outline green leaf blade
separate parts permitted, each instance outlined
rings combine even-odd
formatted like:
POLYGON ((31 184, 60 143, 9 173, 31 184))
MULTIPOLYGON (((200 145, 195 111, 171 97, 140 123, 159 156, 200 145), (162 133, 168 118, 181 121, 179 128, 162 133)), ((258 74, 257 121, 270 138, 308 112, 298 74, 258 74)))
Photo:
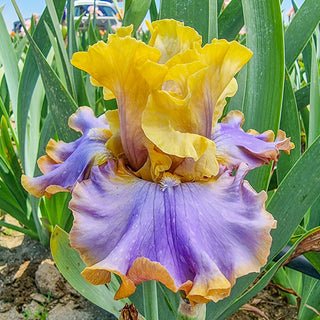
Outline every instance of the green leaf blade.
POLYGON ((306 276, 304 276, 304 280, 302 292, 301 306, 298 314, 299 320, 319 320, 320 317, 316 314, 315 309, 319 314, 320 312, 319 302, 320 290, 320 281, 316 279, 306 276), (313 308, 314 310, 311 309, 313 308))
POLYGON ((128 26, 132 24, 134 28, 133 31, 135 33, 139 27, 146 15, 151 5, 151 0, 136 0, 131 2, 129 6, 126 10, 124 14, 124 18, 123 20, 124 26, 128 26))
POLYGON ((280 128, 285 131, 287 136, 291 137, 291 141, 295 144, 295 149, 291 150, 290 155, 282 153, 279 160, 277 164, 277 171, 278 183, 282 182, 281 181, 301 155, 301 136, 299 116, 296 103, 295 98, 288 72, 287 74, 286 72, 284 91, 280 128))
POLYGON ((282 181, 277 190, 273 195, 268 204, 267 210, 272 213, 277 222, 277 228, 272 231, 273 243, 270 255, 271 260, 282 248, 288 241, 307 211, 317 199, 320 193, 320 166, 316 165, 317 161, 320 156, 320 138, 318 137, 315 141, 300 158, 282 181), (283 230, 287 230, 284 235, 283 230))
POLYGON ((8 127, 7 122, 4 116, 1 117, 0 134, 1 144, 1 148, 4 153, 6 157, 5 159, 7 163, 10 167, 17 180, 19 182, 22 174, 22 170, 17 156, 10 136, 8 127))
POLYGON ((1 45, 0 54, 0 58, 4 67, 5 72, 5 76, 8 88, 10 94, 10 98, 12 105, 13 112, 17 117, 17 96, 19 79, 20 75, 19 74, 18 63, 14 49, 11 42, 9 33, 8 33, 7 29, 1 10, 0 11, 0 41, 1 45))
POLYGON ((295 91, 295 96, 297 107, 299 111, 306 107, 306 106, 310 104, 310 84, 308 84, 298 89, 300 90, 295 91))
MULTIPOLYGON (((160 19, 174 19, 179 21, 183 21, 185 25, 192 27, 202 36, 203 42, 204 44, 210 41, 209 36, 209 16, 212 20, 210 23, 212 27, 217 19, 216 13, 212 12, 212 9, 217 7, 212 5, 212 1, 217 1, 215 0, 201 0, 197 1, 189 0, 178 0, 174 1, 168 0, 162 0, 160 10, 160 19)), ((211 30, 210 37, 215 36, 214 31, 211 30)))
MULTIPOLYGON (((74 17, 74 1, 69 0, 67 3, 67 38, 68 44, 67 48, 69 61, 71 59, 74 53, 78 51, 78 47, 77 43, 76 32, 74 17)), ((72 67, 72 71, 75 85, 75 92, 78 105, 83 106, 90 106, 90 105, 81 71, 79 69, 72 67)))
MULTIPOLYGON (((40 74, 31 48, 29 48, 25 61, 20 80, 18 92, 17 120, 18 124, 18 136, 20 147, 20 159, 24 168, 25 162, 25 148, 26 130, 27 126, 29 109, 37 106, 33 106, 31 102, 32 100, 34 90, 40 74)), ((45 9, 33 34, 33 39, 44 56, 48 55, 51 45, 49 38, 42 35, 46 34, 45 22, 52 28, 51 18, 49 20, 49 13, 47 9, 45 9)), ((55 0, 55 7, 59 17, 61 17, 64 9, 64 1, 55 0)))
MULTIPOLYGON (((246 120, 244 124, 246 129, 254 129, 261 132, 270 129, 277 132, 279 126, 283 91, 284 71, 284 49, 282 19, 279 1, 264 2, 257 0, 242 0, 245 24, 247 29, 247 47, 253 51, 253 58, 249 62, 247 68, 247 79, 243 110, 246 120), (260 37, 263 33, 264 37, 260 37)), ((249 173, 248 179, 257 191, 264 189, 268 186, 271 167, 265 166, 249 173)))
MULTIPOLYGON (((30 42, 30 46, 33 52, 35 60, 40 72, 44 86, 48 102, 58 137, 66 142, 72 141, 78 138, 78 134, 68 126, 68 120, 71 114, 75 112, 77 108, 77 105, 56 74, 50 66, 39 48, 23 24, 27 36, 30 42)), ((23 20, 15 0, 11 0, 21 21, 23 20)))
POLYGON ((67 280, 78 292, 89 300, 105 310, 115 315, 119 316, 119 310, 123 308, 126 302, 130 304, 130 299, 124 299, 116 301, 113 298, 115 293, 119 286, 119 284, 113 276, 111 282, 108 286, 101 285, 97 286, 89 284, 81 275, 81 273, 85 267, 85 265, 82 261, 77 251, 71 248, 69 244, 69 238, 67 233, 58 227, 56 227, 52 233, 50 246, 54 260, 59 270, 67 280))
POLYGON ((305 0, 301 7, 297 12, 288 27, 285 33, 285 59, 288 70, 290 70, 298 56, 301 52, 307 43, 316 27, 320 21, 320 2, 317 0, 305 0))
POLYGON ((219 38, 224 39, 230 41, 234 40, 239 33, 244 24, 244 19, 242 9, 242 4, 241 0, 233 0, 221 13, 218 18, 218 22, 219 38))
POLYGON ((309 126, 308 143, 311 144, 320 133, 320 94, 319 73, 318 62, 317 58, 317 54, 314 41, 312 41, 311 67, 311 72, 310 95, 310 109, 309 126))
POLYGON ((234 302, 223 314, 216 318, 208 318, 211 319, 217 319, 221 320, 225 319, 230 316, 243 305, 247 302, 259 292, 267 285, 281 265, 294 251, 294 250, 301 241, 307 237, 311 233, 307 233, 297 241, 282 257, 267 270, 257 282, 240 297, 234 301, 234 302))

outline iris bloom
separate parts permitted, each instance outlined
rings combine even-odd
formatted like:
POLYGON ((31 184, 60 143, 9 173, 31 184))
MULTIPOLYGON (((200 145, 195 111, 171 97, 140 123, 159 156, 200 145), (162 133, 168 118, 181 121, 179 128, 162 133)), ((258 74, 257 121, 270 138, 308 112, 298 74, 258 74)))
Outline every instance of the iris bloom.
POLYGON ((173 20, 164 20, 150 23, 151 39, 148 45, 131 37, 132 27, 120 28, 115 35, 110 35, 107 43, 99 42, 89 48, 88 52, 77 52, 72 59, 72 65, 89 73, 93 84, 103 87, 105 99, 117 98, 118 109, 96 118, 89 107, 81 107, 70 119, 70 126, 82 133, 82 137, 71 143, 49 141, 46 155, 38 161, 44 175, 36 178, 23 177, 22 181, 25 188, 35 196, 50 195, 59 191, 72 191, 70 206, 74 215, 74 224, 70 234, 71 247, 77 249, 87 266, 82 274, 87 281, 96 285, 110 282, 110 272, 120 276, 122 283, 114 299, 126 297, 133 293, 137 284, 152 279, 161 282, 174 292, 182 289, 191 303, 204 303, 210 300, 217 301, 228 296, 237 278, 260 269, 266 263, 271 244, 270 230, 276 226, 275 219, 265 210, 266 192, 256 193, 244 178, 248 171, 278 158, 280 149, 288 153, 293 146, 281 130, 274 142, 274 134, 270 131, 259 134, 255 131, 244 132, 241 127, 244 120, 242 112, 232 111, 219 123, 227 98, 236 94, 237 86, 234 76, 253 54, 237 42, 217 40, 201 48, 201 38, 195 30, 173 20))

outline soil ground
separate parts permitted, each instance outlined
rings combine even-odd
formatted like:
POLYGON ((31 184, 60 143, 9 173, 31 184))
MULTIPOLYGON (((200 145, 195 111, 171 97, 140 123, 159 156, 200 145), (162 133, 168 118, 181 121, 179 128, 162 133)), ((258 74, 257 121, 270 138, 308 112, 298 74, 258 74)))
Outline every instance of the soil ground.
MULTIPOLYGON (((17 320, 21 319, 54 320, 110 320, 115 318, 91 303, 81 296, 67 284, 54 267, 49 249, 44 247, 38 242, 17 232, 3 228, 0 231, 0 320, 17 320), (41 269, 45 271, 49 268, 51 277, 41 277, 41 269), (50 292, 46 292, 46 285, 48 287, 50 292)), ((285 298, 281 296, 276 288, 270 285, 249 302, 246 308, 251 310, 240 310, 228 320, 257 320, 261 319, 278 320, 297 320, 297 308, 287 304, 285 298)))

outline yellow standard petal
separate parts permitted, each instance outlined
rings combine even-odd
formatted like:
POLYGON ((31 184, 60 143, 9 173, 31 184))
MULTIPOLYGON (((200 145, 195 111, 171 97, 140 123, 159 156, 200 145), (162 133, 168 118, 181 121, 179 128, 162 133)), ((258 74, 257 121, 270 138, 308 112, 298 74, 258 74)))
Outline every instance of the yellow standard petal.
MULTIPOLYGON (((198 176, 209 176, 216 175, 219 169, 217 161, 215 159, 215 144, 210 140, 203 136, 193 133, 190 124, 190 111, 183 100, 174 98, 164 91, 156 91, 151 94, 145 111, 143 117, 142 127, 148 139, 154 143, 160 150, 167 154, 181 158, 189 158, 193 159, 193 164, 206 154, 203 162, 203 166, 197 168, 198 176)), ((180 172, 188 173, 184 170, 180 172)), ((186 180, 190 180, 189 176, 186 180)), ((189 170, 192 167, 188 166, 189 170)), ((192 173, 194 169, 189 172, 192 173)))
POLYGON ((191 49, 179 54, 166 64, 168 71, 164 79, 162 90, 156 90, 151 93, 142 120, 142 127, 148 139, 154 143, 164 153, 180 158, 186 158, 176 166, 174 172, 188 181, 193 179, 197 180, 214 176, 218 173, 219 169, 218 163, 215 157, 215 146, 211 139, 212 128, 221 115, 227 98, 236 94, 237 86, 234 76, 250 58, 252 54, 248 49, 235 42, 230 43, 224 40, 216 40, 203 48, 191 49), (172 64, 172 60, 178 63, 176 65, 172 64))
POLYGON ((107 44, 101 41, 94 45, 89 47, 88 52, 79 52, 74 55, 71 61, 74 66, 87 72, 91 75, 93 83, 104 87, 104 92, 106 99, 115 96, 117 100, 119 110, 120 128, 120 133, 122 145, 131 167, 135 170, 140 169, 143 165, 147 158, 147 151, 144 145, 144 134, 141 129, 141 116, 147 102, 150 91, 149 85, 145 79, 138 70, 148 61, 157 62, 161 55, 160 51, 130 37, 131 28, 128 27, 123 29, 119 29, 116 35, 110 35, 107 44))
POLYGON ((190 104, 193 111, 192 119, 195 129, 198 133, 207 137, 211 137, 212 128, 221 116, 225 105, 225 98, 234 95, 237 89, 236 81, 232 78, 240 70, 242 66, 246 64, 252 55, 251 51, 245 47, 234 41, 230 43, 224 40, 213 40, 213 42, 207 45, 200 50, 200 61, 208 67, 201 72, 196 73, 189 78, 188 88, 190 96, 190 104))
POLYGON ((120 131, 120 126, 119 115, 118 110, 110 110, 105 113, 105 115, 108 123, 110 127, 110 129, 113 135, 110 138, 106 143, 106 148, 110 151, 113 156, 118 157, 124 155, 124 152, 121 140, 120 131))
POLYGON ((151 33, 151 37, 149 45, 158 49, 161 51, 161 57, 158 63, 165 63, 176 55, 185 51, 189 49, 200 48, 202 41, 201 37, 193 28, 187 27, 182 23, 174 20, 160 20, 152 23, 153 24, 147 23, 149 29, 151 33))

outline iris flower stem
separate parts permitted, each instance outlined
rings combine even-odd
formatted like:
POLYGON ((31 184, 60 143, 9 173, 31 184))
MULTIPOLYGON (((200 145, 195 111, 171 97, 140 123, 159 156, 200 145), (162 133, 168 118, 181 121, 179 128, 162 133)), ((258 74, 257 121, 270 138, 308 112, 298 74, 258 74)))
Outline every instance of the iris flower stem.
POLYGON ((158 309, 157 290, 157 286, 156 281, 146 281, 142 283, 143 293, 144 308, 145 318, 147 320, 158 320, 158 309))
POLYGON ((202 304, 200 303, 193 306, 188 302, 184 299, 180 299, 180 303, 177 318, 177 320, 205 320, 206 316, 206 304, 202 304))

